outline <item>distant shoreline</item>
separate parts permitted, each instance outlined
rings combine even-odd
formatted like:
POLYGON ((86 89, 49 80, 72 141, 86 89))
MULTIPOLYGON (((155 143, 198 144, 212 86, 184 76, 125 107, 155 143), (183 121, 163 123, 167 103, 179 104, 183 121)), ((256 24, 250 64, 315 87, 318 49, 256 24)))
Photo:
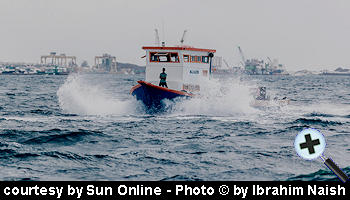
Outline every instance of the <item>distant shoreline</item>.
POLYGON ((343 73, 345 74, 337 73, 322 73, 324 74, 319 74, 322 75, 335 76, 350 76, 350 73, 343 73))
MULTIPOLYGON (((314 76, 350 76, 350 72, 349 74, 345 74, 331 73, 324 74, 320 73, 322 74, 299 74, 295 75, 291 74, 257 74, 247 75, 250 76, 311 76, 309 75, 314 76)), ((0 77, 1 75, 8 76, 31 76, 29 75, 36 76, 67 76, 71 74, 74 74, 75 72, 68 74, 4 74, 0 73, 0 77)), ((115 75, 129 75, 131 74, 115 73, 88 73, 80 72, 80 74, 96 74, 115 75)), ((136 75, 143 74, 145 73, 141 73, 137 74, 133 74, 131 75, 136 75)), ((248 74, 244 74, 242 75, 246 75, 248 74)))

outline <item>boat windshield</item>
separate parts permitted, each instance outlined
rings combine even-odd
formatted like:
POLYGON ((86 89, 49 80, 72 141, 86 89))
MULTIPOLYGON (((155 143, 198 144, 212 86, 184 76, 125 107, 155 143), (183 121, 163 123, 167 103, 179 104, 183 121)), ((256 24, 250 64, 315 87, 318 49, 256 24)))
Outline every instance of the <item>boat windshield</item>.
POLYGON ((150 52, 150 61, 153 62, 179 62, 179 60, 178 53, 174 52, 176 53, 170 52, 150 52))

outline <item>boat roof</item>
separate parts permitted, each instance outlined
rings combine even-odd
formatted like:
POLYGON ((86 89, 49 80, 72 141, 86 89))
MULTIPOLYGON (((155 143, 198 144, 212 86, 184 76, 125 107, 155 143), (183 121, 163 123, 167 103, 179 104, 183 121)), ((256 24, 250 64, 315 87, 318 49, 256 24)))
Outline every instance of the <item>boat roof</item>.
POLYGON ((206 49, 190 47, 169 47, 155 46, 157 47, 153 46, 143 46, 142 49, 147 50, 176 50, 193 51, 197 51, 208 52, 215 53, 216 51, 217 50, 211 49, 206 49))

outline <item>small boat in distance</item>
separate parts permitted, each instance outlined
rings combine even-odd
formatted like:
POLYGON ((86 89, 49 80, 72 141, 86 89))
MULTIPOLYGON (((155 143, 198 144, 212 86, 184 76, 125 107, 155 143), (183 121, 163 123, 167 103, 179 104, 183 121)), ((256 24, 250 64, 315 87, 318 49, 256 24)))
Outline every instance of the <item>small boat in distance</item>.
POLYGON ((254 99, 250 103, 251 106, 257 108, 277 107, 279 107, 286 106, 290 104, 290 99, 286 98, 288 97, 284 97, 281 99, 277 98, 279 97, 274 97, 272 100, 268 94, 267 96, 266 87, 258 87, 256 91, 256 94, 253 95, 254 99))
POLYGON ((138 81, 139 84, 133 87, 130 92, 134 96, 139 100, 149 109, 155 108, 160 110, 163 106, 163 100, 167 99, 171 100, 178 97, 183 97, 187 98, 191 97, 196 93, 200 91, 200 82, 203 78, 208 80, 211 72, 211 66, 212 58, 217 50, 209 49, 203 49, 185 46, 172 47, 158 46, 146 46, 141 48, 146 51, 146 62, 145 81, 138 81), (164 67, 166 75, 166 87, 160 87, 160 74, 163 70, 164 67))

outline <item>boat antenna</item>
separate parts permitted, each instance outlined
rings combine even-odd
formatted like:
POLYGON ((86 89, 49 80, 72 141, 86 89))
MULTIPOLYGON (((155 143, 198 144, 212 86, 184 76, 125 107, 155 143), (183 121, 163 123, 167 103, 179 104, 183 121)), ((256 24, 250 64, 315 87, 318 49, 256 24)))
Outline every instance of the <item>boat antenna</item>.
POLYGON ((162 19, 162 32, 163 38, 162 45, 164 48, 165 44, 165 37, 164 24, 164 19, 162 19))
POLYGON ((155 44, 156 46, 160 46, 160 42, 158 30, 159 29, 155 29, 155 44))
POLYGON ((180 45, 182 46, 184 42, 187 31, 188 30, 184 30, 182 37, 180 41, 180 45))

